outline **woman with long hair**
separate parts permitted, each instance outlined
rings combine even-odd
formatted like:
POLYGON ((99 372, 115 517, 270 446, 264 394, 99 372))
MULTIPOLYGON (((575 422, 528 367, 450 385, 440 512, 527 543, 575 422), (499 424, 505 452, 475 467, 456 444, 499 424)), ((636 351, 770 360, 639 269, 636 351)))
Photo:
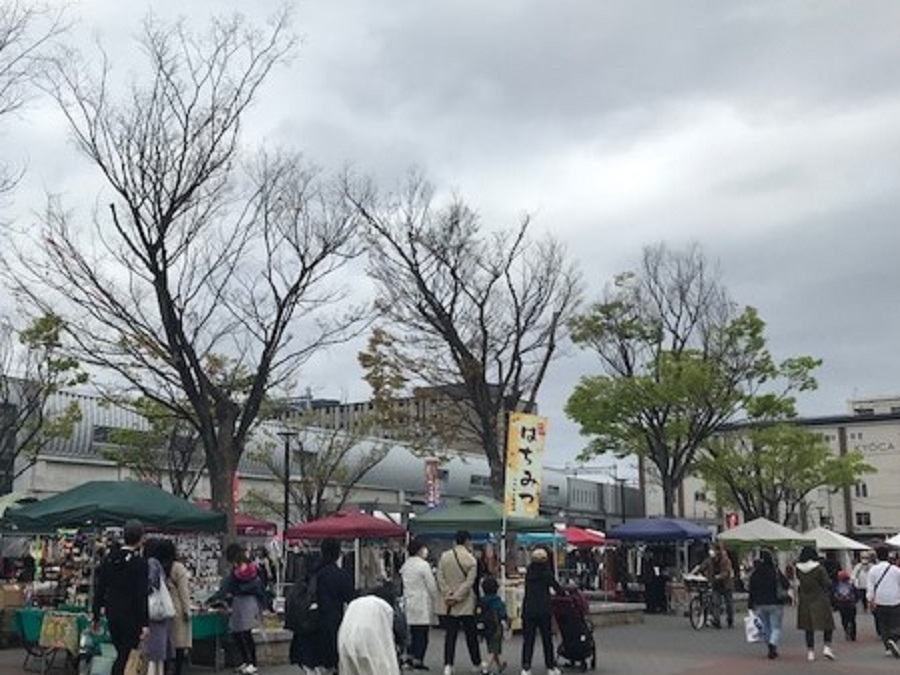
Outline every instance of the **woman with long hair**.
POLYGON ((823 631, 823 655, 826 659, 836 660, 831 645, 835 625, 831 601, 831 590, 832 584, 829 575, 819 560, 815 549, 808 546, 802 549, 796 568, 797 585, 797 627, 805 632, 808 661, 815 661, 814 640, 815 631, 823 631))
POLYGON ((782 591, 789 589, 789 582, 779 569, 771 552, 767 550, 762 550, 758 563, 750 576, 748 584, 749 589, 749 607, 754 611, 761 621, 766 639, 769 659, 774 659, 778 657, 778 649, 782 632, 783 608, 782 591))
POLYGON ((191 601, 189 585, 189 573, 187 569, 177 558, 176 548, 174 542, 168 539, 159 540, 157 551, 158 559, 162 566, 165 573, 167 586, 175 609, 175 616, 172 622, 172 632, 171 636, 175 654, 172 675, 182 675, 187 656, 192 647, 191 606, 191 601))
MULTIPOLYGON (((147 675, 165 675, 165 662, 174 656, 174 648, 172 642, 172 619, 151 620, 149 622, 149 632, 143 643, 143 649, 147 662, 147 675)), ((151 539, 144 544, 144 555, 147 559, 149 589, 151 593, 159 589, 161 585, 166 583, 166 575, 160 559, 161 555, 160 548, 162 539, 151 539)))

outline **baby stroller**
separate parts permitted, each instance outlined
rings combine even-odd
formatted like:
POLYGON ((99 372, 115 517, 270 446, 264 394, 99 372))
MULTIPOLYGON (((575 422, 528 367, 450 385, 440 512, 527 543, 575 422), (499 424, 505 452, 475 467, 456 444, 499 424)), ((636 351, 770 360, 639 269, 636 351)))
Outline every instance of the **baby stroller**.
POLYGON ((581 592, 574 588, 564 588, 562 593, 555 596, 552 601, 553 615, 560 631, 561 641, 558 650, 559 658, 565 660, 568 666, 578 666, 582 672, 586 671, 589 663, 592 670, 596 669, 596 647, 593 635, 594 626, 588 618, 589 605, 581 592))

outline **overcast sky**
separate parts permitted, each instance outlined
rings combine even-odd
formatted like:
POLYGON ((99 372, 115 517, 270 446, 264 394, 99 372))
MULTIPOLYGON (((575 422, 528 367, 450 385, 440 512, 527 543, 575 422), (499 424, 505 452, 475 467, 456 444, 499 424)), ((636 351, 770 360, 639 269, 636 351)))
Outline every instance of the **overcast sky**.
MULTIPOLYGON (((536 232, 553 231, 583 266, 590 298, 615 274, 635 264, 643 246, 663 239, 675 245, 695 240, 717 262, 736 301, 757 307, 768 324, 771 346, 778 357, 804 353, 824 358, 819 390, 800 401, 803 414, 839 414, 853 395, 900 394, 900 263, 900 123, 900 2, 686 2, 603 2, 308 0, 297 5, 296 27, 303 39, 296 61, 273 75, 251 116, 250 139, 297 147, 326 169, 351 165, 389 187, 415 164, 442 188, 455 189, 480 212, 487 227, 511 226, 525 213, 533 214, 536 232)), ((41 209, 41 190, 62 192, 68 204, 91 203, 99 196, 94 169, 65 148, 67 131, 53 106, 37 100, 19 120, 5 120, 2 140, 6 156, 27 162, 28 173, 13 210, 41 209)), ((72 6, 75 40, 101 39, 117 67, 126 68, 136 55, 131 38, 145 9, 173 18, 184 12, 199 26, 212 11, 244 11, 259 19, 279 7, 273 2, 82 1, 72 6)), ((588 354, 556 362, 540 398, 541 410, 551 417, 550 461, 559 464, 574 457, 583 442, 561 410, 579 376, 597 369, 588 354)), ((307 368, 305 380, 317 396, 354 399, 366 396, 352 346, 325 355, 307 368)))

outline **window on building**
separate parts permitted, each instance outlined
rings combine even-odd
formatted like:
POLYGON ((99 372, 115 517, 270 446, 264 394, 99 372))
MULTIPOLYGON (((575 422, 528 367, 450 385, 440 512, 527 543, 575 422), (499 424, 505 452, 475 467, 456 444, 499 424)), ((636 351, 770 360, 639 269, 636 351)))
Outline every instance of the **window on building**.
POLYGON ((900 406, 891 406, 890 411, 893 414, 900 414, 900 406))
POLYGON ((874 408, 868 407, 860 407, 853 409, 856 415, 866 416, 870 416, 875 414, 874 408))
POLYGON ((871 512, 857 512, 855 515, 855 522, 857 526, 871 526, 871 512))
POLYGON ((694 501, 700 503, 705 503, 707 500, 706 493, 702 491, 698 491, 694 493, 694 501))
POLYGON ((490 476, 476 475, 470 475, 470 487, 478 489, 491 489, 490 476))
POLYGON ((440 480, 445 481, 449 479, 449 471, 446 469, 438 469, 437 474, 437 478, 440 480))
POLYGON ((864 498, 868 497, 867 483, 862 482, 858 482, 855 486, 855 496, 858 498, 864 498))
POLYGON ((560 496, 560 487, 556 485, 549 485, 547 488, 547 492, 549 496, 560 496))

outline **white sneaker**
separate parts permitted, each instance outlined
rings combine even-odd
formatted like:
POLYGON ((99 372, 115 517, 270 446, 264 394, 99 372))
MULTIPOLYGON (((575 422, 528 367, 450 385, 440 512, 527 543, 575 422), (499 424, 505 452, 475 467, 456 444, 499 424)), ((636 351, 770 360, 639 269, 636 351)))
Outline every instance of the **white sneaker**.
POLYGON ((823 648, 823 655, 826 659, 834 661, 836 658, 834 653, 829 645, 825 645, 823 648))
POLYGON ((234 669, 234 672, 239 673, 243 673, 244 669, 246 668, 248 664, 244 663, 242 663, 234 669))
POLYGON ((553 668, 547 671, 547 675, 561 675, 561 671, 557 668, 553 668))
POLYGON ((811 661, 810 662, 815 660, 815 655, 814 651, 810 650, 809 650, 807 654, 807 661, 811 661))
POLYGON ((443 672, 443 675, 453 675, 453 669, 451 665, 445 665, 443 672))
POLYGON ((532 673, 530 669, 523 669, 520 675, 532 675, 532 673))

